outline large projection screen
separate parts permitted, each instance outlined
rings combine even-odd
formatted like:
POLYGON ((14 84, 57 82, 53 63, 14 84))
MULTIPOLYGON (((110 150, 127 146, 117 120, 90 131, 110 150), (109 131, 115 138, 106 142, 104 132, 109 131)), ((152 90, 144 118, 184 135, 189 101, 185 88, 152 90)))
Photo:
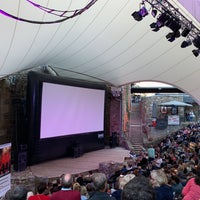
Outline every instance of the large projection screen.
POLYGON ((79 144, 83 150, 83 152, 88 152, 104 148, 104 144, 106 107, 106 85, 102 83, 85 81, 43 74, 35 72, 31 72, 28 74, 27 97, 27 122, 28 128, 26 138, 27 136, 28 156, 28 164, 31 165, 43 162, 43 161, 55 159, 68 156, 71 156, 71 150, 74 144, 79 144))
POLYGON ((104 131, 104 109, 105 91, 96 89, 86 88, 64 85, 43 82, 42 93, 41 118, 40 139, 62 136, 100 131, 104 131))

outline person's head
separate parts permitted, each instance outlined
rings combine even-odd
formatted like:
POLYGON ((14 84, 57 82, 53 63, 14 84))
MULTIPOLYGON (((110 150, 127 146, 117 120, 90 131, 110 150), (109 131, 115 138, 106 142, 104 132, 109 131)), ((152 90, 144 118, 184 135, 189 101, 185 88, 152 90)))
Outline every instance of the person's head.
POLYGON ((26 187, 22 185, 17 185, 13 190, 10 196, 10 200, 26 200, 27 196, 27 193, 28 191, 26 187))
POLYGON ((128 183, 129 181, 135 177, 135 175, 133 174, 128 174, 124 176, 119 178, 119 188, 122 189, 123 189, 124 185, 128 183))
POLYGON ((88 192, 86 186, 81 186, 81 192, 80 190, 81 194, 82 195, 83 195, 87 197, 88 199, 89 197, 88 192))
POLYGON ((12 189, 10 189, 5 193, 4 198, 6 200, 10 200, 11 195, 12 193, 12 189))
POLYGON ((150 177, 151 179, 150 178, 153 187, 161 187, 159 186, 164 185, 168 183, 168 179, 165 173, 162 169, 158 169, 160 170, 155 170, 151 171, 150 177))
POLYGON ((136 176, 127 183, 124 187, 122 191, 122 194, 121 199, 124 200, 155 200, 155 192, 149 181, 149 179, 143 176, 136 176))
POLYGON ((81 185, 77 182, 76 181, 73 185, 73 190, 78 190, 80 193, 81 189, 81 185))
POLYGON ((43 181, 39 182, 37 186, 37 190, 38 194, 40 194, 44 193, 47 188, 47 183, 43 181))
POLYGON ((66 174, 62 176, 61 179, 61 184, 63 188, 71 188, 72 187, 73 179, 72 175, 70 174, 66 174))
POLYGON ((107 183, 107 179, 105 174, 103 173, 94 173, 92 177, 92 180, 95 187, 95 190, 104 192, 106 189, 107 183))

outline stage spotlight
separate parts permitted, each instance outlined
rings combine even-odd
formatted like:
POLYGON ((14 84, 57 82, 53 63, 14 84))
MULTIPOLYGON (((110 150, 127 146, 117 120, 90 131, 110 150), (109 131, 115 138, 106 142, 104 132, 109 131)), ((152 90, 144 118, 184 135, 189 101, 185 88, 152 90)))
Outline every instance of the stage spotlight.
POLYGON ((163 13, 158 17, 157 22, 161 25, 159 26, 164 26, 166 22, 170 19, 170 17, 167 13, 163 13))
POLYGON ((139 12, 142 17, 146 17, 144 16, 148 15, 148 12, 145 6, 143 6, 139 11, 139 12))
POLYGON ((157 27, 157 26, 156 22, 154 22, 150 24, 150 26, 152 29, 157 27))
POLYGON ((185 40, 187 41, 183 41, 181 45, 181 48, 185 48, 191 45, 192 44, 191 40, 185 40))
POLYGON ((159 31, 159 28, 156 22, 154 22, 150 24, 150 27, 153 29, 151 30, 155 32, 159 31))
MULTIPOLYGON (((179 24, 179 20, 173 19, 171 20, 169 20, 166 24, 166 26, 170 28, 172 31, 176 33, 177 32, 178 32, 181 27, 180 22, 179 24)), ((180 37, 180 34, 179 35, 180 37)))
POLYGON ((193 41, 194 46, 198 48, 199 50, 200 48, 200 36, 197 36, 193 41))
POLYGON ((191 30, 188 28, 186 28, 182 31, 181 36, 186 37, 189 33, 191 30))
POLYGON ((167 34, 166 37, 167 38, 169 42, 173 42, 174 41, 176 37, 175 38, 176 34, 173 32, 171 32, 167 34))
POLYGON ((141 15, 140 16, 139 12, 136 11, 132 13, 132 17, 137 21, 141 21, 143 19, 141 15))
POLYGON ((200 50, 198 49, 194 49, 196 50, 192 50, 192 54, 193 53, 195 57, 199 57, 198 56, 200 52, 200 50))
POLYGON ((176 32, 171 32, 166 35, 166 39, 167 38, 169 42, 173 42, 176 38, 180 37, 180 32, 178 31, 176 32))
POLYGON ((157 13, 157 10, 156 9, 152 9, 151 14, 153 17, 156 17, 157 13))
POLYGON ((136 11, 132 13, 132 17, 137 21, 141 21, 143 18, 144 17, 149 14, 148 13, 148 12, 146 8, 145 7, 144 5, 139 11, 136 11))

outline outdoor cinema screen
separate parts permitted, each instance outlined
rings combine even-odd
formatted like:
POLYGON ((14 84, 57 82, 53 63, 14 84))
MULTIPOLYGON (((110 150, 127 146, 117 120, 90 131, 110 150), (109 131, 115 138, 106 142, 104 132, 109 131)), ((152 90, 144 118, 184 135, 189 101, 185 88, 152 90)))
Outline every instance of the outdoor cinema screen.
POLYGON ((77 134, 89 133, 90 132, 104 131, 104 110, 105 90, 78 87, 44 82, 42 86, 42 93, 41 116, 41 120, 40 137, 41 139, 68 135, 77 134))
POLYGON ((105 114, 106 87, 104 83, 86 81, 67 78, 34 72, 30 72, 28 75, 27 98, 27 107, 28 135, 27 139, 28 153, 28 162, 30 165, 42 162, 46 160, 54 159, 70 155, 70 151, 74 144, 79 144, 84 152, 87 152, 104 148, 105 114))

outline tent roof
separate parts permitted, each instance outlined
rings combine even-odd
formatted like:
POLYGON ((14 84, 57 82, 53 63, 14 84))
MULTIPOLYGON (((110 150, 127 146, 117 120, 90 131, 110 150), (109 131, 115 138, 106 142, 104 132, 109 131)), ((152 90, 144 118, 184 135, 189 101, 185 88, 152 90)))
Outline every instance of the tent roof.
POLYGON ((190 107, 193 105, 185 103, 184 102, 176 101, 175 100, 173 101, 165 102, 160 104, 160 106, 171 106, 184 107, 188 107, 186 106, 190 107))
MULTIPOLYGON (((12 18, 2 14, 4 11, 20 18, 28 19, 31 21, 53 21, 60 20, 60 17, 51 13, 38 8, 38 4, 46 8, 51 8, 53 12, 67 10, 73 10, 84 7, 88 2, 88 0, 75 0, 71 1, 61 0, 31 0, 36 4, 32 5, 30 0, 7 0, 0 3, 0 21, 1 25, 0 50, 0 78, 19 71, 37 67, 50 66, 61 76, 81 79, 102 81, 110 85, 117 87, 130 83, 145 81, 156 81, 169 84, 176 87, 186 93, 191 95, 196 101, 200 103, 200 68, 199 61, 200 57, 195 57, 192 53, 193 45, 184 49, 179 46, 186 39, 181 37, 172 42, 167 41, 166 34, 170 32, 169 28, 164 27, 157 32, 153 32, 149 25, 156 20, 151 14, 144 17, 142 21, 135 21, 131 15, 134 11, 138 11, 141 0, 119 0, 115 1, 107 0, 99 0, 81 14, 60 23, 42 24, 23 22, 12 18)), ((175 5, 187 18, 198 26, 200 25, 176 0, 168 0, 175 5)), ((200 12, 199 3, 195 6, 196 11, 200 12)))

